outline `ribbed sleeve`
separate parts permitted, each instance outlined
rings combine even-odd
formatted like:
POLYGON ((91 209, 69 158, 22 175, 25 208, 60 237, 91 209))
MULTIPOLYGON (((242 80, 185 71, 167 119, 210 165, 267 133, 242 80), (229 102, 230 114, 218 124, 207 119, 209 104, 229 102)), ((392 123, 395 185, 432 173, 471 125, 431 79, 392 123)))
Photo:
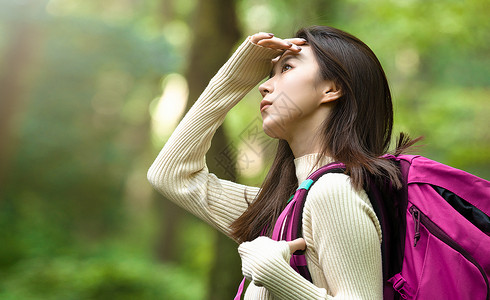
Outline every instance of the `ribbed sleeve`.
POLYGON ((208 171, 205 160, 205 156, 210 147, 212 138, 217 129, 223 122, 228 111, 235 105, 262 79, 271 71, 271 59, 278 55, 279 51, 259 46, 252 43, 247 39, 238 48, 232 56, 213 78, 199 98, 179 124, 151 166, 147 175, 150 182, 156 189, 166 197, 223 232, 229 236, 230 224, 246 210, 247 206, 244 194, 248 199, 252 200, 258 192, 258 187, 251 187, 220 179, 208 171))

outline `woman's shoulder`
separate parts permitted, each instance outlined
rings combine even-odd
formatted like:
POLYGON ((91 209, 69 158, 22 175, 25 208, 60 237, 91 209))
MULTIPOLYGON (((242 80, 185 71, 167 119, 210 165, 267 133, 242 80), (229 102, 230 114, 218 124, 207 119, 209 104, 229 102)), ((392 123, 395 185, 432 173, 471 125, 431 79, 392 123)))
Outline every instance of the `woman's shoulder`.
POLYGON ((321 211, 323 215, 327 215, 334 214, 338 216, 342 214, 346 214, 353 211, 362 211, 374 219, 376 219, 375 213, 367 194, 363 189, 359 190, 354 187, 349 176, 341 173, 328 173, 319 178, 311 187, 308 193, 305 205, 305 211, 309 211, 313 210, 317 211, 321 211))
POLYGON ((340 173, 328 173, 319 178, 312 186, 309 191, 307 199, 311 202, 310 197, 312 201, 325 201, 325 197, 331 200, 339 199, 337 200, 344 200, 352 198, 357 198, 369 201, 366 193, 363 189, 357 191, 351 182, 351 179, 348 175, 340 173))
POLYGON ((337 173, 328 173, 319 178, 316 183, 312 185, 306 199, 303 216, 303 223, 319 223, 313 219, 318 218, 327 219, 329 223, 336 222, 342 224, 353 219, 359 220, 360 216, 365 216, 376 229, 381 241, 381 231, 379 222, 367 194, 364 190, 358 190, 352 185, 350 177, 348 175, 337 173))

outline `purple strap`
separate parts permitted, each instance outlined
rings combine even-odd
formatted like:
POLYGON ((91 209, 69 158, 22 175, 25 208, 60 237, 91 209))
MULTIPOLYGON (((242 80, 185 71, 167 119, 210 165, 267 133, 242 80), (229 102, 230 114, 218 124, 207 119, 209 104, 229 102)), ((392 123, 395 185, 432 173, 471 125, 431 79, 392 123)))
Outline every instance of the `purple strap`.
MULTIPOLYGON (((301 236, 300 227, 302 220, 302 213, 308 190, 311 185, 307 185, 307 187, 300 186, 296 191, 293 198, 280 215, 276 222, 273 230, 272 239, 278 241, 282 240, 291 241, 301 236)), ((291 257, 290 264, 293 269, 304 277, 310 281, 312 281, 311 276, 308 270, 305 254, 301 252, 296 252, 291 257)), ((336 169, 345 168, 345 165, 341 163, 332 163, 320 168, 311 174, 307 179, 314 182, 327 172, 336 169)))
MULTIPOLYGON (((275 224, 273 232, 272 239, 277 241, 282 240, 291 241, 302 235, 298 232, 299 224, 302 220, 302 211, 308 190, 304 188, 298 188, 295 193, 293 198, 280 215, 275 224), (280 236, 283 226, 286 229, 281 237, 280 236), (291 216, 288 218, 285 216, 291 216)), ((345 165, 341 163, 332 163, 318 169, 306 179, 315 181, 317 180, 328 171, 341 168, 345 168, 345 165)))
POLYGON ((272 235, 272 239, 276 241, 278 241, 282 239, 280 235, 281 233, 282 228, 287 216, 288 216, 291 209, 294 209, 296 203, 295 199, 296 197, 289 202, 289 203, 282 212, 278 218, 275 224, 272 235))
POLYGON ((241 296, 243 292, 246 278, 243 278, 243 279, 240 284, 236 295, 234 299, 235 300, 240 300, 241 298, 241 296))

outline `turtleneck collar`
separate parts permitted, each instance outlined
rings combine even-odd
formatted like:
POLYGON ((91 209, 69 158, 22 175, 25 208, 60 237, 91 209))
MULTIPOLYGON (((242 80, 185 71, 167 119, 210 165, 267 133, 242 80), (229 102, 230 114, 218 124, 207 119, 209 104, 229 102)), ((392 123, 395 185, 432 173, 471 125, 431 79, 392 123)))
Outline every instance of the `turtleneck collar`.
POLYGON ((335 161, 331 157, 323 156, 319 153, 311 153, 313 154, 308 154, 294 159, 294 162, 296 170, 296 174, 298 181, 298 186, 302 182, 313 172, 322 166, 335 161), (317 160, 320 156, 322 156, 318 164, 316 166, 315 164, 317 160))

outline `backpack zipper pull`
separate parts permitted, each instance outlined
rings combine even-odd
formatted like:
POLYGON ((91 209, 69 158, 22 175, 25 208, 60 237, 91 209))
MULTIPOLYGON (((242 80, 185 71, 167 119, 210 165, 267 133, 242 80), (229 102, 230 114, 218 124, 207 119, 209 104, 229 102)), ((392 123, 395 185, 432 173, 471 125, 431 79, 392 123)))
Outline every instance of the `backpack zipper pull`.
POLYGON ((414 206, 410 207, 410 209, 414 222, 415 235, 414 236, 414 247, 416 247, 417 243, 420 238, 420 220, 421 214, 419 210, 419 209, 414 206))

